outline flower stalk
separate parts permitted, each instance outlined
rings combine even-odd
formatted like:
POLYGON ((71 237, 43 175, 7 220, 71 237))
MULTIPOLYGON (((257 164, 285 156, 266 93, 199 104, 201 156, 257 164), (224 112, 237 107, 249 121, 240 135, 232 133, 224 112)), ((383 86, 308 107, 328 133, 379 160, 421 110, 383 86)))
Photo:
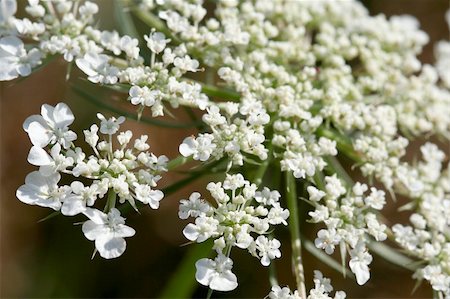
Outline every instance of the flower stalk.
POLYGON ((286 196, 289 212, 290 210, 289 222, 291 238, 292 254, 292 265, 294 274, 296 278, 297 285, 297 289, 301 298, 306 299, 306 292, 304 272, 302 257, 302 250, 300 230, 300 224, 298 202, 297 194, 296 189, 296 183, 292 173, 288 171, 289 172, 285 172, 286 190, 286 196))

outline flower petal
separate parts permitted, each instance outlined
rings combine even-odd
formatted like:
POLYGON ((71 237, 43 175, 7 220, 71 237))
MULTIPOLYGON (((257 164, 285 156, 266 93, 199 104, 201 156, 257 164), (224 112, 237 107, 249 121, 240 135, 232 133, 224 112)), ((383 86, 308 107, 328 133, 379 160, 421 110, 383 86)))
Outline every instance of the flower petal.
POLYGON ((110 235, 105 235, 100 237, 95 240, 95 244, 96 248, 100 254, 103 258, 108 259, 116 258, 123 254, 126 248, 126 243, 124 239, 122 238, 115 237, 113 238, 112 239, 110 235))

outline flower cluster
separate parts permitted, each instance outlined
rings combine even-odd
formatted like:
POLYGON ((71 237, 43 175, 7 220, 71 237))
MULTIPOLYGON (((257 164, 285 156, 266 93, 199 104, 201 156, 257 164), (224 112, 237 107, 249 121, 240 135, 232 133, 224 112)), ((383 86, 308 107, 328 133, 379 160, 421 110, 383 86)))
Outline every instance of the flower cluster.
POLYGON ((202 94, 200 84, 180 79, 188 72, 198 72, 200 63, 189 56, 184 44, 173 48, 165 47, 171 40, 165 38, 164 34, 153 29, 148 36, 144 36, 151 54, 150 66, 146 66, 144 58, 140 56, 139 40, 126 35, 121 36, 115 31, 101 31, 92 26, 98 7, 95 3, 87 1, 80 6, 71 1, 45 2, 30 0, 26 10, 35 21, 33 22, 26 18, 22 19, 15 18, 16 6, 15 0, 2 0, 6 7, 4 19, 8 30, 0 31, 0 66, 0 81, 11 80, 20 76, 28 76, 34 67, 43 63, 43 59, 60 54, 68 63, 73 62, 87 75, 87 79, 93 83, 112 85, 120 82, 129 94, 131 103, 140 107, 140 112, 146 107, 151 107, 153 117, 164 115, 164 101, 175 107, 181 105, 198 108, 205 110, 209 98, 202 94), (40 41, 38 45, 27 45, 27 51, 21 38, 40 41))
POLYGON ((232 247, 247 249, 249 253, 258 258, 263 266, 268 266, 273 259, 281 257, 280 243, 277 239, 265 237, 271 226, 281 224, 287 225, 286 219, 289 215, 289 211, 282 208, 279 201, 280 195, 278 191, 271 191, 267 188, 257 192, 257 186, 244 179, 241 174, 227 175, 225 182, 209 183, 207 188, 215 202, 216 207, 201 199, 201 195, 196 192, 192 193, 188 200, 181 200, 179 210, 179 218, 184 219, 195 217, 195 223, 189 223, 182 232, 188 240, 200 243, 210 239, 214 239, 214 248, 218 256, 213 260, 205 258, 196 262, 197 271, 196 278, 198 282, 209 287, 214 290, 227 291, 235 289, 238 285, 236 276, 231 272, 233 261, 229 258, 232 247))
MULTIPOLYGON (((331 280, 322 276, 324 275, 319 271, 315 269, 314 274, 314 288, 310 290, 309 294, 306 299, 346 299, 346 293, 342 291, 335 292, 335 296, 331 297, 329 293, 333 291, 333 288, 331 284, 331 280)), ((270 299, 300 299, 302 298, 297 289, 293 292, 287 287, 282 288, 278 285, 274 285, 271 290, 267 297, 270 299)))
POLYGON ((264 130, 264 126, 270 121, 270 117, 260 103, 247 101, 244 100, 241 105, 230 102, 222 103, 220 106, 212 105, 207 108, 207 113, 203 115, 203 120, 211 129, 212 133, 203 133, 196 137, 186 137, 179 148, 181 154, 186 157, 193 156, 194 160, 207 161, 211 156, 215 159, 220 159, 226 154, 230 160, 230 165, 243 165, 245 157, 244 154, 257 156, 260 160, 266 160, 268 155, 268 151, 263 144, 265 140, 264 130), (221 115, 221 107, 224 112, 221 115))
MULTIPOLYGON (((371 186, 373 177, 394 197, 397 193, 411 200, 404 208, 412 210, 411 225, 396 224, 392 228, 393 240, 410 255, 423 262, 414 275, 418 280, 425 279, 443 296, 450 297, 450 241, 449 237, 450 169, 443 166, 448 156, 430 141, 421 147, 423 161, 410 162, 406 155, 410 143, 425 135, 450 140, 450 42, 442 41, 436 45, 436 65, 423 65, 417 57, 429 39, 414 18, 407 16, 372 16, 358 1, 286 1, 282 0, 220 1, 204 5, 202 0, 128 1, 121 3, 149 27, 143 38, 95 28, 97 5, 91 2, 29 0, 25 10, 30 18, 16 19, 17 0, 0 0, 0 82, 27 75, 48 59, 57 55, 78 67, 90 82, 122 92, 130 103, 137 108, 138 119, 147 107, 154 117, 163 116, 170 108, 184 106, 192 118, 198 118, 189 108, 199 109, 203 113, 198 134, 185 138, 179 149, 181 155, 202 162, 223 159, 228 165, 223 183, 210 183, 207 188, 216 204, 209 204, 196 192, 180 203, 180 219, 195 218, 182 232, 190 241, 201 242, 214 238, 215 259, 202 259, 197 262, 196 280, 214 290, 228 291, 238 287, 230 253, 232 246, 246 249, 265 266, 281 255, 279 240, 267 237, 271 225, 285 224, 290 212, 279 204, 280 193, 265 188, 260 192, 237 169, 248 164, 277 167, 298 179, 295 183, 307 186, 308 202, 315 208, 310 214, 314 223, 324 223, 326 228, 319 230, 315 245, 331 255, 339 244, 343 261, 350 255, 349 265, 361 286, 370 279, 368 243, 385 241, 387 226, 377 219, 385 205, 385 192, 371 186), (354 161, 356 168, 371 184, 349 182, 345 187, 335 174, 343 174, 338 160, 344 156, 354 161), (323 172, 329 174, 322 183, 323 172), (204 76, 191 75, 204 71, 204 76)), ((155 188, 162 172, 167 171, 167 157, 150 154, 146 135, 131 142, 132 132, 118 132, 125 118, 106 118, 99 113, 100 126, 93 124, 84 134, 86 142, 93 150, 90 156, 74 145, 77 135, 68 128, 75 119, 66 105, 61 103, 54 107, 43 105, 41 115, 28 118, 23 125, 33 143, 27 160, 40 168, 27 176, 25 184, 16 193, 21 201, 58 210, 65 215, 85 214, 89 219, 83 226, 84 235, 94 242, 101 255, 110 259, 121 255, 125 249, 125 238, 134 234, 115 207, 116 197, 136 208, 136 199, 157 209, 164 194, 155 188), (61 174, 68 174, 81 179, 60 187, 61 174), (104 212, 94 209, 94 203, 108 194, 104 212)), ((332 289, 328 281, 316 272, 315 287, 308 298, 328 298, 332 289)), ((293 298, 306 296, 275 286, 269 298, 293 298)), ((334 298, 344 298, 339 291, 334 298)))
POLYGON ((378 222, 375 211, 382 209, 385 204, 385 196, 384 192, 372 187, 369 194, 365 194, 368 190, 367 184, 356 183, 348 193, 340 180, 335 175, 330 177, 325 177, 325 191, 320 190, 313 186, 308 186, 307 190, 309 194, 309 198, 308 202, 315 207, 315 210, 309 213, 312 223, 325 223, 327 229, 321 229, 318 233, 315 242, 316 247, 324 249, 327 254, 332 254, 338 244, 341 248, 341 257, 344 261, 348 249, 351 257, 349 263, 350 269, 355 273, 358 284, 362 285, 366 283, 370 277, 369 269, 368 265, 372 262, 372 257, 368 252, 366 244, 368 241, 365 234, 370 235, 377 241, 384 241, 387 237, 385 231, 387 226, 378 222))
POLYGON ((125 121, 124 117, 106 119, 101 113, 97 115, 100 121, 100 127, 94 123, 88 130, 84 130, 85 141, 91 147, 93 154, 88 156, 81 147, 74 146, 78 135, 68 127, 74 122, 74 116, 67 104, 59 103, 55 107, 45 104, 41 107, 41 115, 34 115, 27 118, 23 126, 33 144, 28 156, 29 163, 39 166, 39 170, 31 172, 25 179, 25 183, 17 191, 17 198, 25 203, 50 208, 67 216, 85 214, 90 220, 83 224, 83 232, 88 240, 95 240, 95 247, 103 258, 116 258, 124 252, 126 246, 123 237, 134 236, 134 230, 125 225, 125 220, 115 207, 117 195, 120 203, 128 202, 133 208, 137 209, 136 200, 148 205, 153 209, 157 209, 163 196, 163 192, 154 189, 161 177, 161 173, 167 171, 167 158, 163 156, 158 157, 147 151, 150 147, 147 143, 148 136, 144 135, 130 143, 132 138, 132 131, 122 131, 113 139, 120 129, 120 125, 125 121), (104 198, 108 194, 104 212, 95 209, 94 204, 100 199, 104 198), (70 175, 75 178, 70 185, 60 185, 61 175, 70 175), (119 147, 115 150, 114 142, 119 147))

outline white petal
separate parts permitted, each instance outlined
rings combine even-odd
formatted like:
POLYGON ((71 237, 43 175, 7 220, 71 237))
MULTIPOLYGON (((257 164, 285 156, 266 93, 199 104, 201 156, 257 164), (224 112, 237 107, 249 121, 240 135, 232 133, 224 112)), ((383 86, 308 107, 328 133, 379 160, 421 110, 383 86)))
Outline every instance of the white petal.
POLYGON ((221 273, 218 275, 212 278, 211 283, 210 281, 209 287, 214 290, 221 291, 229 291, 233 290, 238 286, 237 279, 236 275, 234 274, 230 271, 226 271, 225 273, 221 273))
POLYGON ((179 149, 180 154, 184 156, 184 157, 188 157, 194 154, 195 153, 195 149, 194 140, 192 137, 188 137, 184 139, 182 144, 180 144, 179 149))
POLYGON ((355 275, 357 280, 358 285, 363 285, 369 280, 370 276, 369 268, 368 267, 365 263, 358 261, 350 260, 349 265, 352 271, 355 275))
POLYGON ((159 207, 159 201, 161 201, 164 196, 164 194, 162 191, 158 190, 152 190, 150 193, 150 199, 149 204, 152 209, 158 209, 159 207))
POLYGON ((214 276, 216 272, 214 268, 214 263, 212 260, 205 258, 198 260, 195 265, 196 267, 196 276, 195 274, 196 279, 199 283, 203 285, 208 286, 211 280, 214 276))
POLYGON ((52 164, 53 160, 48 154, 45 150, 40 147, 36 146, 31 147, 31 148, 27 159, 30 164, 37 166, 47 165, 52 164))
POLYGON ((82 230, 86 238, 91 241, 96 239, 106 234, 110 234, 110 229, 109 229, 105 226, 101 224, 97 224, 94 222, 90 220, 89 220, 82 224, 82 230))
POLYGON ((191 241, 195 241, 198 238, 199 234, 198 229, 197 231, 197 226, 191 223, 190 223, 184 228, 183 232, 184 236, 191 241))
POLYGON ((36 189, 33 188, 28 185, 21 185, 16 192, 16 197, 22 202, 28 204, 34 205, 38 198, 36 194, 36 189))
POLYGON ((65 127, 73 123, 74 119, 74 116, 70 108, 64 103, 58 103, 55 107, 54 111, 53 112, 53 117, 56 124, 59 128, 65 127))
POLYGON ((107 223, 107 215, 104 213, 96 209, 92 208, 88 208, 82 213, 86 216, 92 221, 97 224, 102 225, 106 223, 107 223))
POLYGON ((93 76, 97 75, 97 73, 92 67, 90 63, 87 59, 82 58, 80 59, 76 59, 76 64, 80 70, 82 70, 85 74, 89 76, 93 76))
POLYGON ((27 133, 29 134, 29 137, 33 145, 34 145, 38 146, 42 148, 48 145, 51 139, 52 135, 52 133, 40 123, 38 122, 33 122, 29 124, 27 133))
POLYGON ((68 216, 73 216, 82 213, 86 208, 85 203, 80 196, 70 196, 64 200, 64 203, 62 204, 61 211, 62 214, 68 216))
POLYGON ((2 0, 4 1, 0 1, 0 23, 4 23, 12 16, 14 16, 17 10, 17 4, 16 0, 2 0))
MULTIPOLYGON (((19 56, 22 51, 24 50, 24 46, 22 41, 18 38, 14 36, 8 36, 0 39, 0 51, 9 54, 8 56, 19 56)), ((7 55, 2 55, 3 58, 7 55)))
POLYGON ((126 243, 124 239, 122 238, 111 238, 111 236, 106 235, 101 237, 100 237, 95 240, 95 244, 96 248, 100 254, 103 258, 108 259, 116 258, 123 254, 126 248, 126 243))
POLYGON ((23 124, 23 128, 25 132, 28 132, 29 125, 34 122, 42 123, 41 124, 42 126, 45 122, 45 121, 41 115, 33 115, 31 116, 30 116, 25 120, 23 124))
POLYGON ((118 225, 115 230, 115 237, 131 237, 135 235, 135 230, 132 228, 128 226, 121 224, 123 225, 118 225))
POLYGON ((53 124, 54 122, 53 116, 54 108, 53 106, 47 104, 43 104, 41 107, 41 114, 44 120, 50 124, 53 124))
POLYGON ((59 173, 56 173, 49 176, 43 176, 39 171, 35 171, 30 173, 26 176, 25 181, 26 185, 29 185, 38 189, 52 187, 56 187, 56 186, 59 181, 61 177, 59 173))

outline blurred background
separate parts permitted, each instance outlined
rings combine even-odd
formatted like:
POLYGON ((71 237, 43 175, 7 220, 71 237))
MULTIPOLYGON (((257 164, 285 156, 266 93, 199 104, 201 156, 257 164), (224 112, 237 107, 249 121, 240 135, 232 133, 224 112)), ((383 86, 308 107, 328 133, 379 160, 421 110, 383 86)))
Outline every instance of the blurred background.
MULTIPOLYGON (((96 111, 111 115, 107 111, 75 95, 65 80, 67 64, 58 59, 27 78, 0 84, 1 159, 0 242, 1 255, 0 270, 0 297, 5 298, 149 298, 158 297, 168 283, 191 246, 180 246, 187 241, 181 234, 186 222, 179 220, 177 214, 179 200, 187 197, 194 191, 203 191, 207 182, 200 180, 163 199, 159 211, 143 208, 140 215, 134 212, 126 214, 127 224, 136 230, 136 236, 127 239, 127 250, 121 258, 106 261, 98 256, 91 260, 94 245, 83 236, 80 226, 73 223, 84 221, 84 217, 66 217, 58 216, 42 222, 37 222, 50 214, 51 210, 21 203, 15 196, 16 189, 24 183, 25 176, 36 168, 28 164, 26 160, 30 146, 29 138, 22 129, 22 123, 29 115, 38 114, 43 103, 54 105, 61 101, 68 103, 76 117, 72 130, 80 132, 96 121, 96 111)), ((388 263, 375 255, 371 268, 372 279, 363 288, 326 266, 304 251, 305 268, 308 288, 312 286, 312 270, 318 269, 331 279, 336 290, 345 290, 349 298, 430 298, 432 294, 428 286, 421 286, 412 294, 415 282, 410 278, 411 273, 388 263)), ((448 0, 365 0, 365 4, 373 14, 383 13, 387 15, 410 14, 418 18, 424 31, 428 33, 431 41, 421 56, 422 62, 433 63, 433 43, 441 39, 449 39, 449 33, 443 17, 449 6, 448 0)), ((260 265, 259 261, 243 251, 234 250, 232 254, 236 262, 233 271, 237 274, 240 286, 234 291, 226 294, 214 293, 213 297, 263 298, 269 291, 268 270, 260 265)), ((126 122, 124 129, 132 129, 135 135, 148 134, 152 152, 173 158, 178 155, 178 146, 184 138, 195 131, 154 127, 131 121, 126 122)), ((289 234, 285 228, 280 228, 275 231, 282 242, 283 257, 275 262, 280 284, 294 286, 294 282, 291 276, 289 234)), ((100 7, 100 29, 114 29, 112 0, 97 0, 100 7)), ((408 216, 396 212, 396 205, 391 204, 387 217, 394 222, 400 222, 408 216)), ((125 99, 125 95, 106 92, 98 96, 110 103, 125 99)), ((205 297, 207 290, 194 283, 193 297, 205 297)), ((317 230, 305 223, 302 227, 304 234, 313 239, 317 230)), ((182 175, 165 175, 162 185, 169 185, 182 177, 182 175)), ((79 74, 74 70, 71 81, 75 81, 79 74)), ((21 12, 26 1, 18 0, 21 12)), ((177 116, 187 119, 184 113, 177 116)), ((301 206, 302 210, 306 212, 307 207, 301 206)))

